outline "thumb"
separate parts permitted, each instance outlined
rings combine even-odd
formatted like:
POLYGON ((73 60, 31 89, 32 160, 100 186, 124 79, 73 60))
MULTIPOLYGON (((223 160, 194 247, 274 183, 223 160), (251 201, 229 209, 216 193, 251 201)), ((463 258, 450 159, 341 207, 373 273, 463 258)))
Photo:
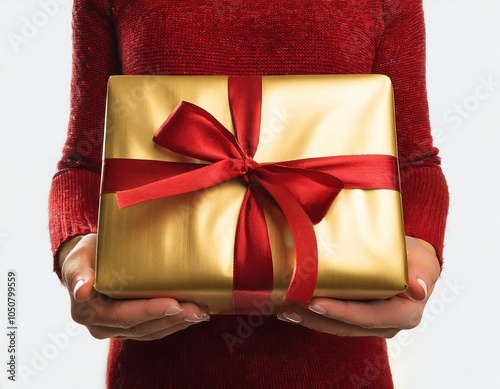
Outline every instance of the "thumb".
POLYGON ((414 238, 407 238, 408 270, 408 275, 409 285, 405 293, 409 298, 418 301, 422 301, 427 299, 433 288, 435 283, 439 276, 440 269, 438 260, 436 256, 434 248, 428 243, 420 239, 414 238))
POLYGON ((90 300, 96 292, 93 287, 95 278, 95 274, 94 270, 95 266, 96 246, 97 238, 96 234, 89 234, 80 239, 68 254, 64 260, 62 267, 62 275, 64 282, 73 298, 77 301, 82 302, 90 300))
POLYGON ((418 301, 422 301, 426 299, 428 295, 428 284, 423 278, 419 277, 412 277, 409 273, 409 284, 407 289, 405 293, 410 299, 418 301))

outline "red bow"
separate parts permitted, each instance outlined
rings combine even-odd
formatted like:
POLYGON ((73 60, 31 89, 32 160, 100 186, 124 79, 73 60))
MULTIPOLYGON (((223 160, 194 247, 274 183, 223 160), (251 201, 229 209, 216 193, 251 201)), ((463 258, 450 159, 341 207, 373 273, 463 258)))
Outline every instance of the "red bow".
POLYGON ((102 192, 116 192, 119 207, 123 208, 140 202, 194 191, 209 187, 240 177, 247 183, 247 190, 243 200, 237 225, 234 255, 234 302, 235 310, 248 308, 252 302, 268 298, 273 286, 273 263, 263 205, 265 199, 271 200, 284 214, 291 229, 296 257, 295 268, 284 301, 306 304, 313 297, 318 271, 318 254, 316 237, 312 226, 323 219, 335 198, 344 187, 364 189, 398 189, 397 172, 397 162, 394 157, 385 155, 367 155, 324 157, 282 162, 259 164, 253 160, 259 141, 262 86, 261 77, 229 77, 228 82, 229 99, 236 137, 206 111, 191 103, 181 102, 158 130, 153 140, 157 144, 179 154, 209 162, 208 164, 118 159, 106 159, 102 192), (138 174, 131 173, 131 166, 138 174))

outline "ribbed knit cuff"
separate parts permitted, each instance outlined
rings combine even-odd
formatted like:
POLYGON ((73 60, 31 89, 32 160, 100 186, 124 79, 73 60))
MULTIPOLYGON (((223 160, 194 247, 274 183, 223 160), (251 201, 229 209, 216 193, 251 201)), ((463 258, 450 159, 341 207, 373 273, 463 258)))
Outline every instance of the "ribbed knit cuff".
POLYGON ((62 243, 75 236, 97 232, 97 223, 99 196, 100 176, 95 173, 84 170, 75 170, 66 171, 54 177, 49 196, 49 227, 54 270, 61 280, 61 275, 59 266, 57 262, 57 254, 62 243))
POLYGON ((449 199, 448 187, 444 176, 441 170, 437 165, 430 167, 419 167, 401 170, 401 184, 403 203, 403 209, 406 235, 409 236, 422 239, 433 245, 436 250, 441 266, 443 265, 443 249, 447 215, 448 215, 449 199))

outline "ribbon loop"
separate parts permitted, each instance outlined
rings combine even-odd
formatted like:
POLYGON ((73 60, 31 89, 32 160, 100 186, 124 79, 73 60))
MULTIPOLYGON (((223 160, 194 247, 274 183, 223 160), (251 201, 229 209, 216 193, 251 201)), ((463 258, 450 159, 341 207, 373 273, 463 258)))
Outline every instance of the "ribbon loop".
POLYGON ((179 103, 154 136, 153 141, 157 144, 174 152, 180 154, 193 158, 210 162, 214 162, 230 158, 242 158, 242 152, 234 136, 215 118, 205 110, 191 103, 183 101, 179 103))

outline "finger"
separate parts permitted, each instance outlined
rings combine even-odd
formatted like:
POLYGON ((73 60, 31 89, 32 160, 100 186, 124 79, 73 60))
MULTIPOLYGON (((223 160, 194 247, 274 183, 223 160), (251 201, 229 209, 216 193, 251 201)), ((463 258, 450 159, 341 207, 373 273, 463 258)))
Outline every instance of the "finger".
POLYGON ((148 340, 159 339, 168 335, 195 324, 207 321, 210 319, 209 315, 203 312, 199 314, 189 313, 189 308, 182 313, 151 320, 128 328, 112 327, 97 325, 88 326, 89 332, 95 337, 99 339, 111 338, 124 339, 135 339, 148 340))
POLYGON ((63 280, 68 289, 75 300, 82 302, 90 300, 96 292, 93 287, 95 276, 94 270, 95 264, 96 234, 90 234, 83 237, 73 248, 68 254, 62 266, 62 274, 63 280))
POLYGON ((200 310, 192 304, 188 304, 190 305, 177 315, 163 317, 138 324, 117 333, 120 335, 134 338, 147 337, 153 334, 161 332, 183 324, 195 324, 210 320, 210 318, 208 314, 200 310))
POLYGON ((185 322, 185 321, 170 327, 157 332, 140 337, 136 337, 132 338, 129 336, 117 336, 114 338, 124 340, 131 339, 139 341, 145 341, 158 340, 171 335, 177 332, 185 329, 197 323, 189 322, 185 322))
POLYGON ((428 243, 419 239, 407 237, 408 275, 409 286, 403 295, 417 301, 425 301, 430 294, 439 276, 440 270, 439 262, 436 256, 434 248, 428 243))
POLYGON ((325 317, 368 329, 381 328, 392 328, 407 329, 414 328, 420 321, 424 308, 424 304, 410 300, 406 298, 396 296, 387 300, 359 301, 349 301, 321 298, 316 298, 311 301, 309 308, 310 311, 325 317))
POLYGON ((209 315, 203 312, 198 315, 193 313, 189 314, 180 314, 173 317, 168 317, 147 322, 130 328, 126 333, 122 334, 123 336, 127 336, 133 339, 152 340, 159 339, 192 325, 208 321, 210 320, 209 315))
POLYGON ((283 309, 278 316, 280 320, 301 325, 315 331, 326 333, 339 336, 351 336, 355 337, 366 336, 376 336, 384 338, 392 338, 401 330, 397 328, 367 328, 361 327, 341 321, 335 320, 325 317, 320 316, 304 308, 297 307, 293 310, 283 309))
POLYGON ((75 321, 88 325, 96 325, 115 328, 129 328, 149 321, 166 317, 175 316, 180 314, 181 318, 191 314, 201 317, 201 311, 199 307, 194 304, 188 303, 179 304, 176 300, 168 298, 140 299, 134 300, 116 300, 103 298, 100 296, 86 303, 84 307, 75 307, 76 311, 74 317, 75 321))

